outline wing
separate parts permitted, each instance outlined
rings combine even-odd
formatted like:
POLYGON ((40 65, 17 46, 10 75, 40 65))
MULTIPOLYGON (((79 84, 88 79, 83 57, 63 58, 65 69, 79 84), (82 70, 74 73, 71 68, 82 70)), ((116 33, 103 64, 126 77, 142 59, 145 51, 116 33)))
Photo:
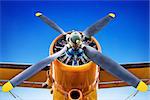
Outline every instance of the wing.
MULTIPOLYGON (((30 64, 25 64, 9 63, 0 63, 0 86, 1 86, 8 81, 17 75, 24 70, 31 66, 30 64)), ((48 66, 46 67, 40 71, 36 74, 32 76, 32 77, 25 81, 23 81, 23 83, 18 86, 27 87, 42 88, 42 84, 46 81, 47 77, 46 74, 49 69, 50 66, 48 66)))
MULTIPOLYGON (((0 63, 0 86, 1 86, 13 77, 15 76, 30 66, 32 65, 28 64, 24 64, 8 63, 0 63)), ((150 68, 150 63, 134 63, 130 64, 122 64, 122 66, 128 70, 139 78, 143 80, 145 82, 150 81, 150 72, 149 74, 150 68)), ((106 88, 117 87, 128 86, 128 84, 124 82, 113 76, 104 70, 102 69, 100 69, 100 73, 99 78, 100 82, 99 83, 99 88, 106 88)), ((21 84, 18 86, 25 87, 42 88, 42 84, 46 81, 47 77, 46 75, 47 71, 48 69, 49 71, 49 65, 42 70, 27 80, 25 81, 21 84)), ((150 82, 148 83, 149 85, 150 83, 150 82)))
MULTIPOLYGON (((145 83, 150 84, 150 72, 149 74, 150 70, 150 63, 134 63, 130 64, 122 64, 123 67, 132 73, 140 79, 144 81, 145 83)), ((102 88, 106 88, 117 87, 128 86, 128 84, 126 82, 122 81, 117 78, 113 76, 109 73, 102 69, 100 69, 99 81, 100 79, 99 86, 97 87, 102 88)))

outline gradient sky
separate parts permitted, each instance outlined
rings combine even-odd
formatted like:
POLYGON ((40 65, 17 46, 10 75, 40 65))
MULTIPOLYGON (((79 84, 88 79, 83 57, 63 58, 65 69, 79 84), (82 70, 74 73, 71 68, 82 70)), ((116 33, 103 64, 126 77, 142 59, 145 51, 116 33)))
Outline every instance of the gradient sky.
POLYGON ((1 56, 0 60, 4 62, 32 63, 34 63, 47 56, 48 54, 49 46, 54 39, 60 34, 55 31, 39 19, 34 16, 35 12, 40 11, 47 16, 53 20, 63 28, 66 32, 73 29, 83 31, 87 27, 110 12, 116 13, 116 18, 106 27, 102 31, 95 35, 96 39, 101 43, 103 52, 105 55, 109 56, 118 62, 122 63, 141 62, 148 61, 149 37, 149 28, 148 24, 149 24, 148 20, 149 16, 148 11, 148 1, 120 1, 116 2, 112 1, 111 2, 105 1, 107 2, 101 1, 92 1, 94 2, 88 1, 70 1, 72 2, 64 1, 48 1, 42 1, 23 2, 15 1, 1 1, 1 52, 1 56))
MULTIPOLYGON (((111 2, 105 1, 85 1, 73 1, 69 2, 61 1, 50 1, 42 0, 37 2, 33 1, 31 2, 7 1, 0 1, 1 8, 0 27, 0 61, 3 62, 31 63, 34 63, 47 56, 49 51, 49 47, 51 43, 59 34, 40 20, 34 16, 35 12, 40 11, 47 16, 53 20, 63 28, 66 32, 72 30, 72 29, 82 31, 94 22, 106 15, 110 12, 116 13, 116 18, 106 27, 102 31, 95 35, 96 38, 102 46, 102 50, 105 55, 109 56, 115 60, 120 63, 143 62, 148 61, 149 45, 149 8, 148 1, 127 1, 125 0, 116 2, 112 0, 111 2)), ((98 94, 101 99, 99 100, 124 100, 128 96, 136 90, 131 87, 121 87, 123 88, 102 89, 98 90, 98 94)), ((32 99, 41 100, 48 100, 52 97, 49 94, 49 90, 45 89, 41 90, 42 89, 20 88, 16 88, 12 91, 19 95, 25 100, 34 100, 32 99), (38 95, 40 91, 40 97, 38 95), (32 94, 32 96, 29 95, 32 94)), ((132 100, 148 100, 150 92, 145 93, 140 93, 132 100)), ((5 100, 13 100, 11 94, 0 92, 0 99, 5 100)))

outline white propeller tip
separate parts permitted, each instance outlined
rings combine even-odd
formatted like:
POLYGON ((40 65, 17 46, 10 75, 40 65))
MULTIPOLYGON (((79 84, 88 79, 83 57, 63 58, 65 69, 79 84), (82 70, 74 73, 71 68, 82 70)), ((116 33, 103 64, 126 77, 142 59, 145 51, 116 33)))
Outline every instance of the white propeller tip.
POLYGON ((116 15, 113 13, 109 13, 108 15, 113 18, 115 18, 116 15))
POLYGON ((42 15, 42 13, 38 12, 34 15, 38 17, 42 15))

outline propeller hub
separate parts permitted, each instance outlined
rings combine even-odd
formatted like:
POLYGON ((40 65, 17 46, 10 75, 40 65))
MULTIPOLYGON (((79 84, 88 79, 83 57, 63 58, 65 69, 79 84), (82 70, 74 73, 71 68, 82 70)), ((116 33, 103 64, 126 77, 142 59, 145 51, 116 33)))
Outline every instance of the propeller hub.
POLYGON ((79 48, 82 42, 82 36, 78 31, 74 31, 74 30, 70 33, 72 34, 69 34, 68 38, 68 42, 71 46, 75 48, 79 48))

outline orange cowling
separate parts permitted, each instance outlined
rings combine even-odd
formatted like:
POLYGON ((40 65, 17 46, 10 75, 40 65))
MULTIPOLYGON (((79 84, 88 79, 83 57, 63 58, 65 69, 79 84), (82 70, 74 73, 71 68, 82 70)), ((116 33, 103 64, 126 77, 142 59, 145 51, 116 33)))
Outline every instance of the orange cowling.
MULTIPOLYGON (((52 70, 54 82, 53 87, 53 99, 56 100, 71 100, 71 95, 70 93, 72 93, 71 91, 77 90, 74 92, 81 94, 80 95, 78 99, 75 100, 96 100, 97 98, 97 94, 96 92, 98 80, 99 77, 98 76, 99 74, 97 65, 91 61, 89 63, 79 66, 72 66, 64 64, 58 60, 57 59, 52 62, 52 70)), ((54 40, 50 48, 50 53, 53 54, 53 49, 54 43, 63 35, 60 35, 54 40)), ((100 52, 100 47, 97 41, 93 38, 92 38, 96 43, 97 47, 98 45, 98 49, 100 52)), ((73 97, 72 99, 73 100, 73 97)))

